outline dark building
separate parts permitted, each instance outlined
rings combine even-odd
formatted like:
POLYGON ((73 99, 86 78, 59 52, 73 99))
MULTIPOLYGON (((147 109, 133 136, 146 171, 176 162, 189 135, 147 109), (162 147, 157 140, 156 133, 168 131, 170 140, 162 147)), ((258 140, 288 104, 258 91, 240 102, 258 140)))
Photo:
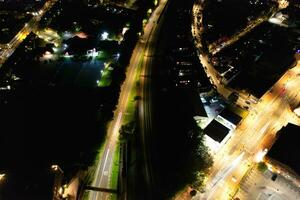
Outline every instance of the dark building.
POLYGON ((193 106, 193 111, 194 111, 193 115, 198 116, 204 117, 208 117, 203 105, 200 99, 199 100, 199 96, 197 92, 193 92, 189 93, 189 95, 190 102, 193 106))
POLYGON ((299 157, 300 147, 299 143, 300 139, 300 127, 297 126, 292 124, 289 124, 278 132, 279 136, 277 140, 268 153, 268 157, 272 159, 277 161, 285 166, 286 166, 299 175, 300 173, 300 155, 299 157))
POLYGON ((241 117, 235 113, 230 110, 226 107, 226 108, 222 110, 222 112, 218 115, 220 116, 228 121, 234 125, 237 126, 242 119, 242 117, 241 117))
POLYGON ((215 120, 214 120, 204 129, 204 133, 215 141, 221 143, 223 140, 227 135, 230 131, 230 129, 226 127, 217 121, 215 120))
POLYGON ((77 36, 76 36, 72 38, 68 40, 67 39, 67 44, 69 45, 65 52, 67 52, 72 55, 77 54, 77 55, 84 54, 88 51, 87 50, 91 49, 95 46, 93 46, 93 41, 89 39, 82 39, 77 36))

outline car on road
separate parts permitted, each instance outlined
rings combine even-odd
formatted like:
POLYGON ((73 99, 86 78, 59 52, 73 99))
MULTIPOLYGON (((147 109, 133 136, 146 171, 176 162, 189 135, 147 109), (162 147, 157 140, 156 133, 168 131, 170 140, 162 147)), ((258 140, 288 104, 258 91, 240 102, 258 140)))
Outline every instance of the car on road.
POLYGON ((243 106, 243 108, 248 110, 250 108, 247 106, 243 106))
POLYGON ((275 181, 277 177, 277 174, 274 173, 271 178, 272 181, 275 181))

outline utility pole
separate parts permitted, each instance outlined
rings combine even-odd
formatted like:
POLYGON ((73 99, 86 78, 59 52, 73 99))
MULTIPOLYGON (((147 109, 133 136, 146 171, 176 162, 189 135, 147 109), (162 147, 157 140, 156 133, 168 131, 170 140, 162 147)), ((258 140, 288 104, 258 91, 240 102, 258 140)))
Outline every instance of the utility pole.
POLYGON ((63 175, 64 173, 62 169, 57 165, 52 165, 51 168, 54 173, 54 177, 53 192, 53 196, 52 200, 61 200, 62 198, 63 190, 61 186, 62 184, 63 175))

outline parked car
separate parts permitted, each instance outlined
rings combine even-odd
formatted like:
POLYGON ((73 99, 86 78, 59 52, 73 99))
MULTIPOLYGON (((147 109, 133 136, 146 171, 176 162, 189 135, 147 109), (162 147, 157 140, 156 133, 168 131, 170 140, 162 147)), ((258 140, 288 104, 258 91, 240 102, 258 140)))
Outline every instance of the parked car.
POLYGON ((274 173, 271 178, 272 181, 275 181, 277 177, 277 174, 274 173))

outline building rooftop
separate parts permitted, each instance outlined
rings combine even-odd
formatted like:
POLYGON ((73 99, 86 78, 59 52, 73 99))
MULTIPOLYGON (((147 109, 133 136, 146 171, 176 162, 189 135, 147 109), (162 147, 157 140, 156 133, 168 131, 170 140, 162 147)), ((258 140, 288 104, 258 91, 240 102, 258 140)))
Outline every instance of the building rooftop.
POLYGON ((292 168, 296 173, 300 174, 300 155, 299 157, 300 147, 299 143, 300 137, 300 127, 297 126, 292 124, 288 124, 287 126, 280 130, 278 139, 277 140, 268 153, 268 156, 277 161, 292 168))
POLYGON ((204 133, 210 137, 214 140, 220 143, 221 143, 224 138, 226 137, 230 130, 231 129, 229 129, 217 121, 215 120, 214 120, 204 129, 204 133))
POLYGON ((190 102, 193 106, 194 113, 192 114, 196 116, 208 117, 203 105, 203 104, 200 99, 198 93, 192 92, 194 93, 189 93, 189 96, 190 102))
POLYGON ((235 113, 230 110, 226 107, 219 115, 233 124, 236 125, 242 120, 242 117, 241 117, 235 113))

